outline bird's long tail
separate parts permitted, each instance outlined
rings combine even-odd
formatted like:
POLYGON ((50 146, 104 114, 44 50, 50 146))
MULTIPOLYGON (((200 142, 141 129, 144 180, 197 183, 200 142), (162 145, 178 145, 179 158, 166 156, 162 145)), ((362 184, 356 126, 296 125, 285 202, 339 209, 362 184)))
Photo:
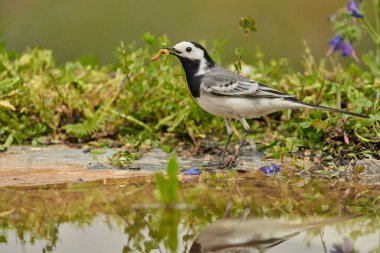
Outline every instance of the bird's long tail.
POLYGON ((336 217, 325 219, 323 220, 310 222, 298 225, 294 225, 297 226, 298 226, 303 229, 301 230, 309 229, 322 226, 331 224, 345 221, 360 217, 364 216, 361 214, 355 214, 353 215, 340 217, 336 217))
POLYGON ((297 103, 298 103, 310 108, 320 109, 322 110, 334 112, 344 114, 350 115, 363 118, 369 118, 369 116, 362 114, 351 112, 343 110, 337 109, 334 108, 317 105, 310 104, 297 101, 297 103))

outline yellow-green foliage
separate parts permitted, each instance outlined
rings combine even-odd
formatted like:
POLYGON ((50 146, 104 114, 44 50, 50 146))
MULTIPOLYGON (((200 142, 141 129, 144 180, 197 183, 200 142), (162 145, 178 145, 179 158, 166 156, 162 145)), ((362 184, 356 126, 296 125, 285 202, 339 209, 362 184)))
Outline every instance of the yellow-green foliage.
MULTIPOLYGON (((166 37, 157 38, 146 33, 143 37, 145 47, 138 47, 133 43, 126 46, 122 44, 117 50, 118 59, 114 65, 100 66, 90 59, 82 59, 57 66, 50 50, 40 49, 28 49, 20 55, 0 48, 0 143, 6 144, 1 149, 7 148, 12 143, 35 143, 50 141, 86 141, 104 137, 135 143, 149 139, 157 143, 169 132, 177 139, 190 140, 189 136, 203 139, 204 133, 224 134, 223 120, 201 110, 191 97, 187 88, 183 71, 175 58, 163 56, 159 61, 153 63, 148 60, 163 46, 172 45, 166 37)), ((300 145, 335 151, 341 150, 354 156, 363 157, 379 156, 379 124, 375 121, 380 119, 379 108, 380 79, 353 64, 343 68, 337 61, 332 64, 323 59, 317 63, 307 47, 302 60, 304 69, 300 72, 289 67, 287 59, 264 61, 262 52, 257 51, 254 59, 242 59, 253 64, 243 64, 241 69, 251 69, 247 76, 278 89, 298 96, 301 101, 314 103, 320 91, 319 104, 371 115, 370 119, 354 118, 315 110, 289 111, 280 112, 271 116, 269 121, 255 120, 251 127, 256 140, 265 146, 275 142, 285 142, 286 138, 296 145, 300 145), (345 144, 343 140, 344 132, 351 143, 345 144)), ((215 59, 220 59, 220 42, 207 47, 215 59)))
POLYGON ((181 69, 169 59, 163 59, 156 63, 149 63, 148 59, 154 54, 158 45, 167 44, 167 39, 161 37, 160 42, 154 43, 154 48, 148 45, 143 49, 130 44, 126 49, 119 48, 120 63, 112 66, 105 66, 101 67, 90 63, 84 63, 80 61, 70 62, 58 67, 54 63, 51 51, 40 49, 29 49, 20 55, 15 55, 2 49, 0 53, 0 123, 2 127, 0 138, 3 139, 12 134, 18 144, 45 135, 49 135, 55 139, 66 139, 70 137, 87 138, 93 136, 109 136, 113 137, 118 134, 144 136, 148 133, 169 131, 181 134, 186 133, 188 128, 193 128, 195 132, 199 132, 195 126, 201 123, 200 118, 208 118, 191 100, 186 91, 184 79, 181 75, 181 69))

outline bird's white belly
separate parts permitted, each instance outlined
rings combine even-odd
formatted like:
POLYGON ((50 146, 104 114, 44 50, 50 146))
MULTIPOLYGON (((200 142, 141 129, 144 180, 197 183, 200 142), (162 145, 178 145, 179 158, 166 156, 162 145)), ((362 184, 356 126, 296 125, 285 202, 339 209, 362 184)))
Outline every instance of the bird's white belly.
POLYGON ((220 116, 227 118, 238 118, 242 117, 247 119, 260 117, 274 112, 289 109, 304 107, 303 105, 294 103, 290 101, 284 100, 281 98, 250 98, 232 97, 222 96, 204 95, 197 99, 198 104, 206 111, 210 113, 215 115, 220 116))

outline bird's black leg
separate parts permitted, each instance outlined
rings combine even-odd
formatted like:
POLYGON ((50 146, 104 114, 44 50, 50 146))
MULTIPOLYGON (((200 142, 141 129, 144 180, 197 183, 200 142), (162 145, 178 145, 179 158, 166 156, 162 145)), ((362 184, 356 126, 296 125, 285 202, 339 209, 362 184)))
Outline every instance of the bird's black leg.
POLYGON ((235 154, 235 158, 236 160, 240 152, 240 150, 242 146, 245 142, 247 136, 250 132, 250 127, 248 123, 245 118, 241 117, 240 119, 239 117, 239 121, 242 123, 245 130, 245 131, 242 138, 238 148, 235 154))
POLYGON ((230 216, 234 203, 231 193, 229 189, 229 187, 228 182, 225 182, 225 186, 227 191, 228 197, 227 205, 226 210, 224 216, 224 218, 230 218, 230 216))
POLYGON ((229 164, 228 167, 232 167, 236 165, 235 164, 240 152, 240 150, 242 146, 245 142, 247 136, 250 132, 250 127, 245 118, 239 118, 239 121, 242 123, 245 130, 245 131, 239 145, 234 157, 234 161, 233 159, 229 164))
POLYGON ((240 152, 240 150, 242 146, 245 142, 246 138, 250 131, 251 130, 245 130, 245 131, 242 138, 240 142, 237 150, 235 154, 235 158, 236 160, 240 152))
POLYGON ((228 148, 229 145, 232 138, 233 132, 231 124, 231 119, 227 118, 224 118, 225 123, 228 137, 223 151, 219 161, 210 162, 204 165, 204 168, 207 169, 222 169, 226 168, 224 161, 224 156, 226 155, 228 148))
POLYGON ((239 186, 238 185, 237 181, 235 181, 235 187, 239 195, 243 202, 244 206, 244 211, 242 219, 245 220, 246 220, 251 210, 251 209, 248 202, 240 190, 239 186))
POLYGON ((220 159, 223 163, 224 159, 224 157, 227 152, 228 148, 229 145, 232 138, 233 133, 231 124, 231 120, 227 118, 224 118, 225 123, 226 125, 227 133, 228 137, 223 151, 220 159))

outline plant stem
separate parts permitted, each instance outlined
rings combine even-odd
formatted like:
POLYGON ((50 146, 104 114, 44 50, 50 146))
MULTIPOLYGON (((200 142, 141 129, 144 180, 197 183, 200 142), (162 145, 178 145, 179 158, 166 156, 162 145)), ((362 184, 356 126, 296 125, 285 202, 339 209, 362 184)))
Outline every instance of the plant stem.
POLYGON ((343 82, 342 80, 341 85, 337 85, 336 100, 338 110, 339 109, 341 109, 341 86, 345 85, 344 84, 344 80, 343 82))
POLYGON ((324 87, 325 79, 323 76, 322 84, 320 89, 315 100, 314 104, 317 105, 321 94, 324 87))
POLYGON ((375 8, 375 12, 376 26, 377 32, 371 25, 366 18, 363 18, 363 23, 368 33, 372 38, 374 43, 375 43, 376 49, 376 53, 375 62, 378 64, 380 64, 380 27, 379 25, 380 21, 379 16, 380 18, 380 0, 374 0, 375 8))
POLYGON ((367 30, 367 31, 374 41, 375 44, 379 44, 379 41, 380 39, 374 28, 372 27, 366 18, 363 18, 362 20, 364 25, 367 30))
POLYGON ((379 28, 380 22, 380 0, 373 0, 373 4, 375 17, 375 22, 378 33, 380 34, 380 26, 379 28))
MULTIPOLYGON (((380 37, 380 0, 373 0, 374 5, 375 19, 377 31, 377 36, 380 37)), ((377 45, 377 54, 376 58, 377 64, 380 64, 380 41, 377 45)))
MULTIPOLYGON (((244 32, 243 33, 243 40, 244 38, 243 47, 243 48, 245 52, 246 48, 248 40, 248 33, 244 32)), ((239 68, 237 72, 238 73, 240 72, 242 67, 241 68, 241 64, 243 56, 241 54, 239 57, 238 64, 239 68)))

